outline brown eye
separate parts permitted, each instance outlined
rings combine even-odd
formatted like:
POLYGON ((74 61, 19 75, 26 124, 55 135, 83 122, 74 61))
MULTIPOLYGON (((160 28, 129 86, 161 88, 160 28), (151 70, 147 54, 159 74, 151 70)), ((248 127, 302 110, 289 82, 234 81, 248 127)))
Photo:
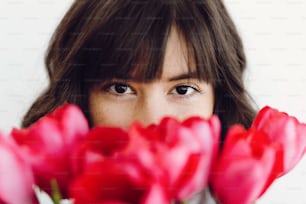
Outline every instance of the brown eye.
POLYGON ((185 95, 188 91, 188 89, 191 87, 185 86, 179 86, 177 87, 176 88, 176 92, 181 95, 185 95))
POLYGON ((123 84, 114 84, 116 85, 112 85, 114 86, 114 90, 118 93, 121 94, 125 93, 128 89, 129 87, 127 85, 123 84))
POLYGON ((109 92, 115 94, 122 95, 129 94, 133 94, 134 92, 130 86, 126 84, 122 83, 113 83, 111 84, 106 86, 104 89, 109 92))
POLYGON ((173 90, 174 94, 181 95, 190 95, 197 91, 197 89, 191 86, 185 85, 182 85, 175 87, 174 92, 173 90))

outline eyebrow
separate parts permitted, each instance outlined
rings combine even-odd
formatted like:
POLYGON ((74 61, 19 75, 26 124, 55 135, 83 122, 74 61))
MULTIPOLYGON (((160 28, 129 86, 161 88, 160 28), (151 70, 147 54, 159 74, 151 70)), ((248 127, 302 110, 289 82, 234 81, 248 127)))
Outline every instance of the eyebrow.
POLYGON ((186 79, 198 79, 198 77, 196 73, 194 72, 187 72, 189 73, 185 73, 175 76, 171 77, 165 80, 168 81, 176 81, 186 79))
MULTIPOLYGON (((169 81, 170 82, 182 80, 187 79, 199 79, 199 78, 196 72, 189 72, 187 73, 183 73, 176 76, 175 76, 165 79, 165 81, 169 81)), ((129 75, 118 75, 112 78, 117 79, 128 81, 142 81, 137 79, 136 79, 133 77, 129 75)), ((155 79, 151 80, 153 81, 157 80, 155 79)))

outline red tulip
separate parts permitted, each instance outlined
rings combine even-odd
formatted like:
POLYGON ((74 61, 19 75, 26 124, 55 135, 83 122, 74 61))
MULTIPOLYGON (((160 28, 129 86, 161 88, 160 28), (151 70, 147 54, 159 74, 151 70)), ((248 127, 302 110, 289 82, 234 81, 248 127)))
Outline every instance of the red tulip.
POLYGON ((117 128, 96 127, 89 133, 85 143, 79 147, 77 156, 82 167, 79 168, 79 176, 75 181, 71 188, 72 197, 81 203, 92 202, 112 202, 153 203, 169 203, 169 198, 180 200, 185 200, 206 187, 208 174, 211 168, 213 160, 217 152, 220 129, 219 121, 215 115, 211 120, 203 120, 199 118, 191 118, 181 123, 171 118, 166 118, 162 120, 160 124, 150 126, 146 128, 136 123, 126 132, 121 129, 117 128), (115 196, 111 198, 107 197, 104 190, 110 188, 109 185, 113 185, 117 190, 113 192, 115 196), (137 192, 132 188, 141 189, 141 192, 137 192), (99 173, 91 173, 99 170, 95 170, 100 168, 99 173), (132 198, 128 197, 135 194, 132 198), (111 200, 116 197, 119 199, 111 200))
POLYGON ((130 129, 131 141, 127 151, 135 154, 144 168, 148 171, 152 170, 157 178, 161 174, 165 174, 169 184, 168 188, 172 191, 173 198, 179 200, 187 200, 194 194, 202 190, 207 184, 208 175, 211 169, 213 160, 216 155, 219 144, 220 126, 218 117, 214 116, 209 120, 204 120, 196 117, 190 118, 180 123, 172 118, 164 118, 159 125, 145 128, 135 125, 130 129), (145 145, 140 145, 143 144, 148 143, 145 145), (153 155, 151 158, 149 155, 153 155))
POLYGON ((114 156, 124 149, 127 145, 129 141, 129 136, 127 132, 120 128, 112 127, 97 126, 90 130, 85 139, 79 146, 74 149, 76 150, 72 152, 73 156, 72 168, 76 175, 81 174, 88 165, 95 162, 105 160, 106 157, 110 157, 114 156))
MULTIPOLYGON (((70 187, 70 197, 75 200, 75 204, 92 202, 105 204, 110 203, 116 204, 123 203, 144 203, 148 204, 161 203, 169 203, 169 197, 160 182, 163 182, 163 179, 151 176, 152 171, 147 171, 141 167, 139 161, 129 155, 123 154, 130 141, 130 136, 127 132, 120 128, 97 126, 90 131, 86 137, 85 141, 78 147, 75 155, 74 168, 78 176, 73 182, 70 187)), ((150 159, 154 156, 150 153, 150 159)))
POLYGON ((73 182, 70 188, 70 196, 75 200, 74 204, 93 203, 98 203, 102 204, 111 203, 137 203, 156 204, 154 203, 166 204, 171 203, 168 196, 162 187, 163 185, 155 181, 154 183, 147 175, 151 172, 144 172, 140 167, 139 169, 137 163, 123 159, 114 159, 99 161, 89 164, 83 174, 73 182))
POLYGON ((4 137, 0 132, 0 203, 13 204, 21 204, 19 203, 28 204, 32 204, 32 199, 34 195, 32 187, 34 183, 32 174, 30 166, 24 159, 18 147, 10 137, 4 137))
POLYGON ((225 143, 221 154, 216 165, 212 175, 212 183, 213 191, 217 199, 223 204, 249 204, 255 201, 268 187, 267 182, 268 182, 275 163, 275 147, 270 145, 266 134, 262 132, 252 129, 247 131, 241 126, 238 125, 231 127, 227 134, 225 143))
POLYGON ((301 123, 294 117, 290 116, 286 113, 277 111, 278 110, 268 107, 264 107, 258 114, 255 119, 252 125, 252 128, 260 130, 266 133, 268 136, 271 144, 273 144, 278 147, 278 155, 277 160, 279 160, 280 165, 274 170, 278 172, 276 176, 282 176, 293 168, 300 160, 304 154, 306 149, 306 124, 301 123))
POLYGON ((35 178, 35 183, 42 189, 49 193, 51 192, 50 185, 52 179, 56 179, 63 196, 65 197, 68 184, 70 182, 72 175, 70 164, 70 155, 74 148, 84 137, 88 131, 88 126, 87 121, 78 107, 72 105, 66 104, 56 109, 57 110, 45 116, 28 128, 24 129, 13 129, 11 134, 19 145, 23 147, 23 153, 26 155, 32 166, 35 178))

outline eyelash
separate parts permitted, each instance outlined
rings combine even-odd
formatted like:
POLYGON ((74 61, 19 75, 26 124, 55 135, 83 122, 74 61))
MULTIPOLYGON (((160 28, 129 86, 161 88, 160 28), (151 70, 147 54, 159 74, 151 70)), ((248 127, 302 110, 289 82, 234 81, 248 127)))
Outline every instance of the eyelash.
POLYGON ((135 92, 135 90, 129 85, 125 82, 112 82, 108 84, 107 84, 102 87, 102 91, 106 92, 113 95, 114 95, 119 97, 127 94, 123 93, 118 93, 112 90, 111 91, 112 86, 119 85, 125 86, 130 89, 131 89, 134 94, 135 92))
MULTIPOLYGON (((175 86, 171 92, 171 93, 175 91, 177 93, 172 93, 177 96, 176 97, 184 98, 188 98, 192 96, 197 93, 201 93, 201 91, 197 88, 194 86, 186 84, 181 84, 183 85, 179 85, 175 86), (177 88, 181 88, 179 87, 184 87, 190 89, 192 89, 192 92, 188 94, 184 94, 179 94, 177 88)), ((190 91, 188 90, 187 90, 187 93, 190 91)))
MULTIPOLYGON (((177 96, 175 97, 186 98, 190 97, 197 93, 201 93, 201 90, 194 86, 187 84, 180 84, 182 85, 177 85, 169 92, 172 94, 177 96), (192 93, 186 94, 188 95, 183 94, 179 94, 177 90, 178 87, 184 87, 190 89, 192 89, 192 93), (178 93, 173 93, 173 92, 177 92, 178 93)), ((102 91, 106 92, 113 95, 120 97, 121 96, 127 95, 127 93, 120 93, 114 91, 116 90, 111 90, 112 87, 118 85, 126 86, 127 88, 131 90, 132 93, 128 93, 128 94, 132 94, 136 92, 129 84, 125 82, 121 82, 117 81, 119 82, 114 82, 107 84, 102 87, 102 91)), ((188 90, 187 91, 188 93, 188 90)))

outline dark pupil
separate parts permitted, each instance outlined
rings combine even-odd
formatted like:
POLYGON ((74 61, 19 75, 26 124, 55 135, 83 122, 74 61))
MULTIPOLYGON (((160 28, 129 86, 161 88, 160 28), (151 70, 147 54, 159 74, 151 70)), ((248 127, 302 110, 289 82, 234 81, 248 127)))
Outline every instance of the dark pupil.
POLYGON ((128 88, 127 85, 121 84, 116 84, 115 87, 116 92, 119 93, 125 93, 126 92, 128 88))
POLYGON ((188 89, 188 87, 186 86, 180 86, 176 88, 177 93, 183 95, 187 93, 188 89))

